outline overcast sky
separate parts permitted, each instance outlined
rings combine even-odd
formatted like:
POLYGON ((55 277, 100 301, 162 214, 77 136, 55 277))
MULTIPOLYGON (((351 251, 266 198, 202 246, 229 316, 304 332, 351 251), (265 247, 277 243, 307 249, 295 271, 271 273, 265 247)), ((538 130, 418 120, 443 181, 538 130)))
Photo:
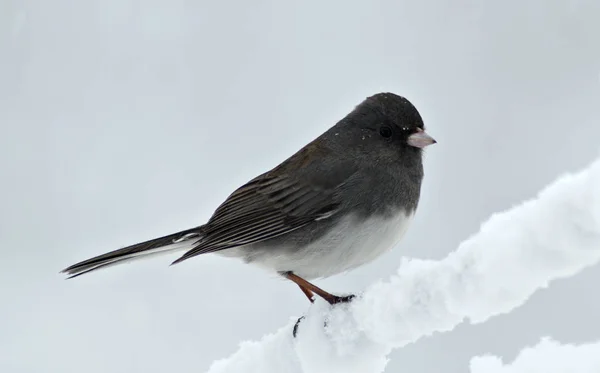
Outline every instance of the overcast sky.
MULTIPOLYGON (((355 292, 394 273, 402 256, 440 259, 476 230, 487 216, 528 198, 560 174, 583 167, 600 153, 600 1, 515 0, 483 3, 471 0, 385 1, 255 1, 119 0, 85 1, 0 0, 0 372, 37 372, 204 372, 213 360, 231 355, 242 340, 257 339, 307 311, 308 302, 295 285, 236 260, 206 255, 171 268, 167 257, 126 265, 65 282, 58 271, 74 262, 122 246, 203 223, 231 191, 259 173, 268 170, 335 123, 364 98, 376 92, 391 91, 408 97, 419 108, 430 134, 440 142, 427 150, 422 201, 415 221, 400 246, 366 267, 316 283, 333 292, 355 292)), ((387 372, 465 372, 471 356, 488 352, 511 359, 521 347, 548 335, 565 342, 585 342, 600 337, 600 299, 596 296, 600 267, 557 283, 516 311, 479 326, 462 326, 453 333, 433 336, 393 353, 387 372)))

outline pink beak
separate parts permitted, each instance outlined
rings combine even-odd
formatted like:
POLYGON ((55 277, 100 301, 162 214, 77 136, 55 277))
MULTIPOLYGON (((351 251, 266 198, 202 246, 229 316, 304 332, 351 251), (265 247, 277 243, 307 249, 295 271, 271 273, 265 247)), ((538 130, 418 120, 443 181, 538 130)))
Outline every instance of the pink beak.
POLYGON ((437 141, 435 140, 425 132, 422 129, 418 128, 416 133, 413 134, 408 137, 407 142, 410 146, 416 147, 419 148, 423 148, 429 145, 435 144, 437 141))

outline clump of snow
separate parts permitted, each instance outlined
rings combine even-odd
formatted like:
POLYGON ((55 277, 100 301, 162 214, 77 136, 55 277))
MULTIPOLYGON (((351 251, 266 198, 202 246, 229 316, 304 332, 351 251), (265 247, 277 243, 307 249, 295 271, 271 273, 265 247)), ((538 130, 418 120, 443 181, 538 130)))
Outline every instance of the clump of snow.
POLYGON ((600 372, 600 341, 588 344, 578 345, 563 345, 546 337, 540 343, 533 347, 523 349, 512 364, 503 364, 501 358, 494 356, 482 356, 471 359, 470 368, 471 373, 537 373, 541 372, 546 373, 596 373, 600 372))
POLYGON ((264 336, 260 342, 248 341, 242 342, 238 352, 228 359, 224 359, 213 363, 210 369, 210 373, 237 372, 261 372, 265 373, 276 372, 287 373, 302 372, 300 362, 293 352, 294 348, 291 336, 291 326, 287 326, 279 329, 276 333, 264 336))
POLYGON ((397 274, 387 281, 374 284, 351 303, 332 307, 318 300, 310 309, 299 327, 297 339, 292 338, 292 328, 295 321, 259 342, 245 342, 230 358, 213 363, 210 373, 239 372, 357 373, 362 372, 374 373, 383 371, 390 351, 436 332, 450 331, 465 320, 475 323, 483 322, 496 315, 509 312, 522 304, 537 290, 547 287, 552 280, 568 277, 600 261, 600 159, 588 168, 576 174, 564 176, 540 192, 538 197, 504 212, 496 214, 481 226, 480 231, 462 243, 456 250, 441 261, 403 260, 397 274))

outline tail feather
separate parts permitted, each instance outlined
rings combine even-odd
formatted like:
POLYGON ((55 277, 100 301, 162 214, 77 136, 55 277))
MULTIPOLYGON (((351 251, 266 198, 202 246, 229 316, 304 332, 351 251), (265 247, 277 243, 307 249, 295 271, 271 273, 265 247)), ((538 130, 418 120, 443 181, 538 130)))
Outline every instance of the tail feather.
POLYGON ((99 269, 136 259, 143 258, 163 253, 188 249, 199 239, 202 234, 202 227, 196 227, 183 231, 146 241, 113 251, 88 259, 70 266, 60 272, 65 273, 71 278, 99 269))

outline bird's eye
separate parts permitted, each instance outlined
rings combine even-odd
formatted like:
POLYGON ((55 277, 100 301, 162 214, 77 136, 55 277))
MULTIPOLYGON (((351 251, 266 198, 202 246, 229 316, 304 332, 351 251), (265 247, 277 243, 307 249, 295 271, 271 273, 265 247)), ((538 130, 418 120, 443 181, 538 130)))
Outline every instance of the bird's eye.
POLYGON ((390 127, 386 126, 382 126, 380 129, 380 135, 385 138, 388 138, 392 136, 392 130, 390 127))

